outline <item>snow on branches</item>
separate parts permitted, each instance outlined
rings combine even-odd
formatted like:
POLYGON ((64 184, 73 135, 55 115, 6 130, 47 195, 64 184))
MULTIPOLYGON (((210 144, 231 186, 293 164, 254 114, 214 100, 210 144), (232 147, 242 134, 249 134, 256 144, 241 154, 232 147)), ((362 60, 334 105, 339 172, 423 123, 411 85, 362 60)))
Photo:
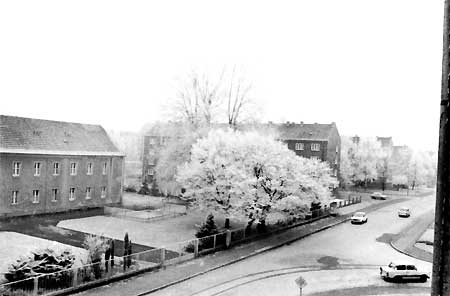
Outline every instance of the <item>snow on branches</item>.
POLYGON ((209 132, 208 136, 197 141, 192 147, 190 160, 184 165, 178 168, 177 181, 185 188, 184 197, 192 199, 201 208, 219 212, 227 217, 244 218, 250 221, 264 222, 269 212, 279 212, 287 215, 293 212, 308 210, 312 201, 324 201, 331 198, 331 189, 337 186, 338 182, 331 174, 331 170, 326 163, 297 156, 282 143, 268 136, 264 136, 254 132, 243 132, 228 130, 216 130, 209 132))

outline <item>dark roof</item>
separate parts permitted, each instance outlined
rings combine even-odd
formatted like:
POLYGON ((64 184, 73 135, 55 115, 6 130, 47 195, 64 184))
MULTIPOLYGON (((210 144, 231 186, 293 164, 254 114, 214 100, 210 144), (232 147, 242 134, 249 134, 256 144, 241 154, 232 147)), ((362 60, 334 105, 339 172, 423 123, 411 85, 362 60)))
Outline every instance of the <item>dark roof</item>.
POLYGON ((327 124, 320 124, 316 123, 312 124, 296 123, 287 123, 283 124, 268 124, 276 127, 279 133, 279 138, 283 140, 321 140, 325 141, 328 140, 331 134, 332 130, 336 128, 335 123, 327 124))
POLYGON ((103 128, 99 125, 95 125, 55 121, 0 115, 0 152, 9 153, 44 154, 73 155, 123 155, 114 145, 103 128))
POLYGON ((389 147, 393 146, 393 142, 392 137, 378 137, 377 135, 376 139, 381 143, 382 147, 389 147))

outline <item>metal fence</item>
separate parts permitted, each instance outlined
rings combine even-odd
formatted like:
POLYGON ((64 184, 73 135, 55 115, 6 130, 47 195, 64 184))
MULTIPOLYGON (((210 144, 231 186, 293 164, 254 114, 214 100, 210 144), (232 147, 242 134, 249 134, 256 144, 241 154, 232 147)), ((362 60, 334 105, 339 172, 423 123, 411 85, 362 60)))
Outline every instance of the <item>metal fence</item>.
MULTIPOLYGON (((102 261, 58 272, 38 276, 19 281, 7 283, 0 285, 0 295, 51 295, 63 290, 68 291, 76 289, 78 287, 112 279, 119 279, 128 275, 139 272, 155 270, 159 269, 165 266, 175 264, 195 258, 205 254, 228 248, 232 246, 249 240, 253 240, 261 236, 266 236, 308 223, 329 216, 330 212, 330 207, 325 207, 312 212, 304 217, 304 219, 298 220, 288 225, 273 227, 267 232, 259 233, 248 228, 241 228, 232 230, 205 237, 172 244, 166 246, 162 248, 157 248, 130 255, 102 261)), ((342 201, 342 203, 336 207, 342 207, 361 202, 361 197, 342 201)))
POLYGON ((133 210, 124 208, 112 207, 105 207, 104 210, 105 215, 122 218, 128 219, 141 222, 147 222, 170 218, 175 217, 186 214, 187 210, 185 206, 175 205, 170 204, 158 209, 148 210, 133 210))

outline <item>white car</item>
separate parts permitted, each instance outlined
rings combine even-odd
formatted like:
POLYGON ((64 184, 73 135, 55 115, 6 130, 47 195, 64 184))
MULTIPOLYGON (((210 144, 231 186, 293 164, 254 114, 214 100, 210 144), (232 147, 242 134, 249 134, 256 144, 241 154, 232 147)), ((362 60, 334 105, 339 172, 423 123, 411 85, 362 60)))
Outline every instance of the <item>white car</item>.
POLYGON ((398 211, 398 216, 401 217, 410 217, 410 209, 405 207, 401 208, 398 211))
POLYGON ((419 280, 425 282, 426 282, 429 277, 428 273, 418 271, 415 265, 407 262, 402 262, 392 261, 388 266, 384 267, 380 267, 380 274, 383 279, 397 281, 411 279, 419 280))
POLYGON ((382 200, 386 200, 387 196, 383 194, 380 192, 373 192, 375 193, 371 194, 371 198, 373 199, 382 200))
POLYGON ((355 212, 351 218, 350 219, 352 224, 355 224, 360 223, 358 224, 366 223, 368 220, 367 216, 365 212, 355 212))

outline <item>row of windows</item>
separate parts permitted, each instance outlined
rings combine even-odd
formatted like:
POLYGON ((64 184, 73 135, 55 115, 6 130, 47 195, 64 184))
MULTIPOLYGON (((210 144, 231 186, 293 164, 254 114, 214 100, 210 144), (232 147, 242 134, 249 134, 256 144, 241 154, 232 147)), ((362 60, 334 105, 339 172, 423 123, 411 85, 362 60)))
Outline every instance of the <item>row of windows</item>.
MULTIPOLYGON (((52 202, 56 202, 60 199, 60 194, 59 189, 55 188, 51 190, 51 200, 52 202)), ((11 204, 13 205, 18 204, 19 195, 19 191, 18 190, 14 190, 12 191, 11 200, 11 204)), ((39 203, 40 199, 40 190, 33 190, 32 193, 32 203, 39 203)), ((72 201, 76 199, 76 189, 72 187, 73 188, 69 188, 69 191, 68 198, 71 202, 72 201)), ((85 194, 85 199, 91 199, 94 191, 95 190, 91 187, 86 187, 85 194)), ((101 198, 106 198, 106 187, 102 187, 100 188, 101 192, 101 198)))
MULTIPOLYGON (((311 151, 320 151, 320 143, 312 143, 310 147, 311 147, 311 151)), ((304 143, 295 143, 295 150, 304 150, 304 143)))
MULTIPOLYGON (((17 161, 13 162, 13 170, 12 175, 15 176, 20 176, 22 166, 21 162, 17 161)), ((61 168, 61 164, 58 162, 54 162, 53 165, 53 175, 56 176, 60 174, 61 168)), ((34 162, 34 176, 40 176, 41 172, 41 162, 34 162)), ((78 165, 76 162, 71 162, 70 165, 70 175, 77 175, 77 171, 78 165)), ((88 162, 86 166, 86 173, 87 175, 91 175, 93 174, 94 166, 92 162, 88 162)), ((102 174, 105 175, 107 174, 107 162, 102 163, 102 174)))

